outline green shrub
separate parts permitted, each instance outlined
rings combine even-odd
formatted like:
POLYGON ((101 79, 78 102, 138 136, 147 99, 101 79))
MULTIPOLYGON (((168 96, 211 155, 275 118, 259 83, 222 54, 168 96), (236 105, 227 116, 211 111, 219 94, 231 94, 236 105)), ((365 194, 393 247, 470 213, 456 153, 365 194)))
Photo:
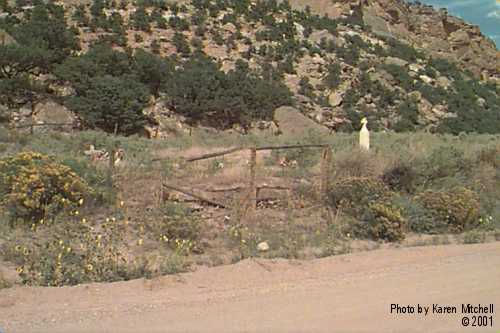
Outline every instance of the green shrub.
POLYGON ((435 219, 432 212, 427 209, 419 202, 410 198, 400 197, 394 202, 399 206, 408 222, 408 229, 413 232, 417 233, 434 234, 443 233, 448 230, 447 224, 439 219, 435 219))
POLYGON ((4 277, 2 272, 0 270, 0 290, 5 289, 12 287, 12 283, 10 282, 4 277))
MULTIPOLYGON (((108 282, 124 280, 143 276, 141 268, 131 267, 127 257, 121 250, 120 246, 123 241, 127 226, 115 219, 108 219, 100 225, 101 229, 99 233, 84 219, 71 219, 65 217, 50 227, 50 232, 45 235, 40 243, 18 241, 4 245, 3 249, 8 255, 10 261, 18 265, 17 270, 24 284, 47 286, 55 286, 72 285, 91 282, 108 282)), ((34 232, 38 233, 42 232, 37 228, 34 232)))
POLYGON ((315 91, 314 87, 313 86, 310 82, 309 78, 304 76, 303 78, 302 76, 299 82, 299 86, 298 93, 307 97, 314 99, 316 98, 315 91))
POLYGON ((108 182, 108 176, 105 169, 97 168, 95 164, 90 163, 88 159, 81 158, 79 159, 71 157, 66 157, 60 163, 68 167, 76 173, 80 177, 93 189, 93 193, 96 200, 101 201, 107 199, 110 193, 106 193, 110 190, 108 182))
POLYGON ((382 180, 393 190, 398 191, 403 191, 409 193, 413 193, 415 189, 418 176, 417 172, 412 166, 403 164, 399 164, 385 171, 382 176, 382 180))
POLYGON ((70 168, 56 162, 47 156, 32 152, 24 152, 0 160, 0 204, 6 208, 13 220, 19 218, 32 223, 37 223, 41 220, 57 213, 64 209, 77 206, 84 197, 88 197, 92 192, 91 188, 70 168))
POLYGON ((403 217, 399 208, 378 202, 370 204, 367 211, 364 215, 359 227, 363 228, 368 237, 377 240, 383 240, 391 242, 404 240, 405 234, 406 221, 403 217))
POLYGON ((418 125, 418 113, 419 115, 417 104, 413 101, 406 101, 401 103, 398 108, 398 112, 401 118, 394 126, 394 130, 397 132, 415 131, 418 125))
POLYGON ((323 79, 323 84, 329 88, 330 89, 336 89, 339 85, 341 82, 340 73, 341 75, 341 68, 339 64, 337 63, 332 63, 327 66, 327 73, 325 77, 323 79))
POLYGON ((161 237, 165 236, 171 244, 175 244, 175 240, 184 240, 192 242, 194 246, 199 239, 201 230, 200 220, 193 214, 189 208, 183 205, 175 203, 169 203, 160 208, 161 219, 161 223, 156 226, 159 228, 156 232, 161 237))
POLYGON ((354 66, 358 64, 360 57, 360 50, 354 44, 350 44, 347 46, 341 47, 337 49, 337 53, 340 58, 341 58, 347 63, 352 66, 354 66))
POLYGON ((330 205, 335 208, 340 209, 349 214, 356 217, 361 217, 370 204, 387 200, 391 198, 393 194, 383 182, 375 179, 359 177, 350 177, 335 182, 331 187, 328 194, 330 205))
POLYGON ((471 163, 465 156, 464 151, 454 147, 455 146, 443 146, 435 149, 432 152, 423 162, 420 172, 420 183, 426 186, 430 185, 434 185, 440 181, 447 178, 453 178, 457 179, 464 178, 471 169, 471 163))
POLYGON ((182 57, 188 57, 191 53, 191 49, 189 44, 186 38, 183 33, 179 32, 175 32, 172 42, 176 48, 177 52, 181 54, 182 57))
POLYGON ((77 95, 69 98, 67 104, 69 108, 73 110, 83 118, 85 124, 92 128, 99 128, 109 132, 113 132, 117 129, 120 134, 130 135, 139 132, 147 122, 147 118, 144 114, 143 111, 149 100, 149 92, 147 87, 140 83, 126 78, 104 76, 91 79, 90 85, 87 90, 82 91, 77 95))
POLYGON ((241 60, 237 62, 234 70, 225 73, 220 69, 220 65, 203 55, 199 55, 192 58, 176 71, 166 88, 166 92, 169 96, 172 109, 186 117, 188 121, 194 124, 202 124, 221 129, 226 129, 238 124, 247 129, 253 120, 269 120, 273 118, 274 110, 279 106, 292 104, 291 93, 283 83, 270 78, 269 80, 261 78, 256 72, 250 70, 247 63, 241 60))
POLYGON ((448 191, 438 191, 428 190, 421 193, 416 197, 416 201, 420 203, 423 207, 429 211, 437 223, 442 223, 446 224, 449 230, 453 232, 460 232, 472 228, 478 224, 480 215, 480 203, 477 193, 463 187, 457 187, 448 191))
POLYGON ((458 94, 453 94, 448 100, 448 107, 450 111, 456 113, 456 117, 450 117, 443 120, 437 128, 438 132, 445 133, 450 133, 456 135, 460 134, 462 132, 469 133, 473 132, 481 134, 495 134, 500 132, 500 105, 490 109, 482 109, 476 104, 469 104, 458 94))
POLYGON ((433 87, 427 84, 423 83, 419 83, 417 86, 418 90, 426 100, 433 104, 439 104, 446 101, 448 98, 448 93, 444 88, 440 87, 433 87))
POLYGON ((446 76, 451 77, 455 79, 461 79, 462 77, 461 71, 458 69, 456 65, 452 63, 445 59, 431 59, 429 63, 430 66, 439 71, 442 76, 446 76))
POLYGON ((468 244, 483 243, 486 241, 486 233, 482 231, 478 230, 473 230, 466 232, 463 237, 463 240, 464 244, 468 244))
POLYGON ((477 155, 477 162, 480 163, 485 163, 490 165, 497 169, 497 170, 500 169, 500 145, 496 145, 498 146, 493 146, 484 148, 479 151, 477 155))
POLYGON ((151 32, 151 28, 150 23, 151 23, 151 19, 143 6, 139 6, 136 10, 135 12, 130 15, 130 23, 133 29, 140 30, 147 32, 151 32))
POLYGON ((394 64, 387 64, 382 66, 382 70, 383 69, 393 76, 396 81, 397 84, 402 88, 407 91, 409 91, 413 90, 414 85, 413 80, 409 75, 407 70, 404 68, 398 65, 394 64))
POLYGON ((410 62, 415 62, 418 58, 422 58, 422 53, 417 50, 411 46, 403 43, 393 38, 389 38, 386 40, 389 46, 387 53, 391 56, 400 58, 410 62))

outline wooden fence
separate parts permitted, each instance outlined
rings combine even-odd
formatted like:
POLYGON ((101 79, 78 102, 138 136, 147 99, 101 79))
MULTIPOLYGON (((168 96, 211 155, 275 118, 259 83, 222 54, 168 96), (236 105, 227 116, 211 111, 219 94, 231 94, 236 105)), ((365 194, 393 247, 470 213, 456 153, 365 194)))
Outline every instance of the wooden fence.
POLYGON ((33 123, 17 125, 12 127, 14 129, 30 128, 30 134, 34 134, 34 128, 37 127, 57 127, 68 126, 75 127, 75 123, 71 122, 68 122, 64 123, 33 123))
MULTIPOLYGON (((249 173, 249 178, 246 187, 239 186, 214 190, 214 192, 239 191, 241 190, 246 191, 248 202, 250 202, 250 207, 255 208, 257 205, 260 191, 264 189, 285 190, 290 190, 290 188, 281 186, 258 185, 256 173, 257 165, 257 155, 258 151, 273 150, 298 149, 322 149, 320 171, 320 179, 318 189, 318 200, 322 202, 326 199, 329 183, 328 185, 332 155, 330 145, 317 145, 285 145, 279 146, 247 147, 241 147, 233 148, 213 153, 205 154, 194 157, 186 158, 186 162, 192 162, 220 157, 238 152, 244 150, 248 150, 250 158, 248 163, 249 173)), ((179 192, 211 205, 226 208, 227 204, 208 198, 194 189, 187 189, 174 185, 165 183, 162 178, 162 188, 179 192)), ((155 159, 155 161, 159 161, 163 159, 155 159)))

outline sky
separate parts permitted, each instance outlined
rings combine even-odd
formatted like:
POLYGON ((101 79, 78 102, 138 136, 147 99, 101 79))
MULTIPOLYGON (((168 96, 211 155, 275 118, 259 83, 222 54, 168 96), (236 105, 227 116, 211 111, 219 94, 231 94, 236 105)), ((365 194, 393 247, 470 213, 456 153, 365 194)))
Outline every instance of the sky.
POLYGON ((421 3, 429 4, 434 6, 437 8, 447 8, 449 13, 450 14, 461 18, 468 22, 479 26, 483 34, 491 38, 496 44, 498 50, 500 47, 500 0, 420 0, 421 3))

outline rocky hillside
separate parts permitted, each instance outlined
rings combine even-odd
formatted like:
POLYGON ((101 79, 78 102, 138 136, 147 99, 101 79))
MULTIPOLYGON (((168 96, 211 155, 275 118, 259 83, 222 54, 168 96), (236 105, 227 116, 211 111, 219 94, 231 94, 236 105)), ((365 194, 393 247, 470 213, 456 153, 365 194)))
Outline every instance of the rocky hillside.
POLYGON ((365 116, 373 130, 411 131, 421 129, 454 133, 467 132, 500 133, 500 56, 493 43, 482 35, 478 28, 427 6, 411 5, 399 0, 311 1, 310 7, 303 1, 195 0, 191 2, 169 3, 159 0, 144 0, 132 2, 96 0, 90 3, 31 4, 27 1, 1 2, 0 27, 3 31, 0 45, 0 99, 6 120, 24 121, 28 117, 41 121, 52 121, 55 113, 65 119, 76 116, 83 127, 93 127, 130 134, 146 131, 151 136, 167 136, 189 126, 206 126, 224 130, 270 126, 275 109, 284 105, 292 106, 313 120, 333 130, 350 131, 358 128, 360 119, 365 116), (25 57, 18 56, 28 49, 32 50, 25 57))
POLYGON ((364 23, 370 26, 373 32, 380 35, 390 36, 404 41, 410 44, 423 49, 432 57, 444 58, 457 63, 462 70, 469 70, 477 77, 496 80, 500 79, 500 53, 493 42, 482 34, 479 27, 466 23, 462 19, 448 15, 446 10, 436 10, 431 6, 418 3, 410 3, 400 0, 356 0, 351 2, 339 1, 334 4, 340 8, 336 13, 346 13, 353 8, 362 12, 364 23))

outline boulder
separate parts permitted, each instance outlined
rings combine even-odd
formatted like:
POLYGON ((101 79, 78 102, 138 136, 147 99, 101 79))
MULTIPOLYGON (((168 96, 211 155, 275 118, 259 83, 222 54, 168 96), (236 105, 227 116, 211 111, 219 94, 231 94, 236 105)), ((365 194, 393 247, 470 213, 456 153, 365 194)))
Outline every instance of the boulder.
POLYGON ((433 105, 430 102, 423 98, 422 97, 419 101, 418 99, 418 109, 420 114, 425 118, 431 120, 433 120, 433 114, 432 109, 433 105))
POLYGON ((388 65, 397 65, 403 67, 405 67, 408 63, 408 62, 402 59, 395 57, 387 57, 384 59, 384 63, 388 65))
POLYGON ((304 37, 303 33, 304 35, 305 28, 300 24, 296 22, 294 22, 294 26, 296 31, 300 38, 303 38, 304 37))
POLYGON ((343 101, 342 95, 338 92, 332 92, 329 96, 329 103, 332 107, 336 107, 341 105, 343 101))
POLYGON ((1 29, 0 30, 0 45, 6 45, 16 43, 13 37, 10 36, 5 30, 1 29))
POLYGON ((381 71, 370 73, 369 75, 371 80, 374 81, 378 82, 384 86, 386 88, 391 91, 397 90, 396 89, 396 87, 393 76, 387 72, 383 70, 379 70, 381 71))
POLYGON ((408 66, 410 71, 417 72, 418 72, 424 69, 424 67, 422 65, 413 63, 408 66))
POLYGON ((471 41, 470 40, 469 34, 465 31, 461 30, 458 30, 451 33, 448 38, 449 42, 454 46, 462 46, 469 45, 471 41))
POLYGON ((322 41, 321 40, 325 38, 327 40, 332 40, 334 41, 336 45, 338 45, 339 39, 334 37, 330 32, 324 29, 322 30, 318 30, 311 33, 308 38, 311 42, 318 44, 322 41))
POLYGON ((435 81, 433 79, 426 75, 421 75, 419 76, 420 80, 421 80, 427 84, 431 84, 435 81))
POLYGON ((236 33, 237 30, 234 24, 230 22, 227 23, 222 26, 222 29, 226 31, 226 32, 230 32, 232 34, 236 33))
POLYGON ((75 120, 75 115, 69 110, 64 106, 57 103, 50 100, 36 105, 34 112, 34 117, 37 122, 50 123, 71 123, 75 120))
POLYGON ((325 65, 326 63, 326 62, 319 54, 315 54, 313 58, 312 59, 312 63, 315 65, 325 65))
POLYGON ((284 106, 275 110, 274 119, 278 125, 282 134, 286 136, 299 137, 304 136, 311 132, 319 134, 328 134, 329 132, 327 128, 318 124, 300 112, 300 111, 293 107, 288 106, 284 106))
POLYGON ((451 82, 447 77, 441 76, 437 78, 436 81, 438 85, 446 89, 450 87, 451 86, 451 82))
POLYGON ((270 248, 267 242, 263 241, 265 242, 260 242, 257 246, 258 251, 263 252, 267 252, 270 248))

